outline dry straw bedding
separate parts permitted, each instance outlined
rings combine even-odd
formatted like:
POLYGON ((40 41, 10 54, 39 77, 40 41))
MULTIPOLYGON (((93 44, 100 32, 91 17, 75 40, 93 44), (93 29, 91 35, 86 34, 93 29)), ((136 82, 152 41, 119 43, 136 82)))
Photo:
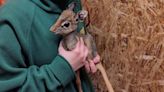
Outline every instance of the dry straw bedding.
MULTIPOLYGON (((164 0, 84 0, 84 7, 88 6, 88 10, 90 14, 90 28, 94 29, 89 31, 94 35, 98 49, 99 53, 101 56, 101 61, 105 67, 107 71, 108 76, 114 88, 115 92, 164 92, 164 0)), ((91 76, 92 77, 97 92, 107 92, 105 85, 102 78, 99 72, 91 76)))
MULTIPOLYGON (((88 6, 88 10, 90 14, 90 32, 94 35, 98 49, 99 53, 101 56, 101 61, 106 69, 109 78, 114 88, 115 92, 164 92, 164 0, 82 0, 84 4, 84 7, 88 6)), ((95 86, 96 92, 107 92, 107 90, 99 71, 97 73, 91 76, 95 86)))

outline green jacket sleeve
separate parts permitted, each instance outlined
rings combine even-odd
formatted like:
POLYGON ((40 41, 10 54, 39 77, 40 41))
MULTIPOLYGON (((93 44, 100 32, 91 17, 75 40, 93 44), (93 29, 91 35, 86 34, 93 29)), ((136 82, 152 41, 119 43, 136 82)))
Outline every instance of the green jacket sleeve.
POLYGON ((74 72, 70 66, 64 58, 59 55, 56 56, 52 62, 52 63, 44 65, 43 65, 39 67, 35 65, 29 66, 27 66, 25 62, 29 62, 25 60, 21 45, 19 43, 17 34, 15 33, 14 26, 8 21, 4 20, 3 23, 0 19, 0 92, 4 92, 11 91, 15 90, 21 92, 44 92, 48 91, 55 92, 61 92, 63 88, 64 87, 71 81, 73 80, 75 76, 74 72))

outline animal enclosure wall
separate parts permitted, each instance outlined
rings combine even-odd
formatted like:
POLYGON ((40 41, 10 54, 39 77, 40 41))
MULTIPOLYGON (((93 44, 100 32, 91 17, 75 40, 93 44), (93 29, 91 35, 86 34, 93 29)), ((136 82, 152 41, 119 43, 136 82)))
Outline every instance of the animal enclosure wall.
MULTIPOLYGON (((92 28, 91 32, 94 36, 96 41, 99 53, 101 56, 101 61, 106 69, 109 78, 114 88, 115 92, 164 92, 164 0, 84 0, 84 6, 87 6, 90 14, 90 21, 91 23, 90 28, 92 28)), ((107 92, 105 85, 101 76, 99 72, 94 75, 92 75, 92 79, 96 88, 96 92, 107 92)))

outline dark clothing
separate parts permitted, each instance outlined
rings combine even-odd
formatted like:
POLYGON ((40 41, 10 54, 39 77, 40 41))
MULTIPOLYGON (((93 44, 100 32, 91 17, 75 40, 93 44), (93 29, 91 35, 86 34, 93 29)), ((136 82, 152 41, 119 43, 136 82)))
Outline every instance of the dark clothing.
MULTIPOLYGON (((63 10, 66 9, 66 6, 73 1, 76 1, 78 4, 75 9, 75 11, 81 10, 80 4, 80 0, 8 0, 5 5, 0 8, 0 92, 9 92, 7 91, 16 92, 77 92, 76 86, 74 80, 75 82, 75 73, 69 64, 62 56, 58 55, 58 47, 61 37, 54 34, 49 30, 51 26, 57 19, 60 15, 63 10)), ((83 70, 81 74, 82 87, 84 92, 93 92, 92 86, 87 76, 83 70)), ((81 28, 79 26, 78 30, 81 28)))

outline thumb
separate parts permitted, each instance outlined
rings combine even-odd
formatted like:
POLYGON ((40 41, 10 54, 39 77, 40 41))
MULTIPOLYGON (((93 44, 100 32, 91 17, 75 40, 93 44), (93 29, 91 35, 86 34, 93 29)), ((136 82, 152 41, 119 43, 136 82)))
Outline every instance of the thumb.
POLYGON ((58 47, 59 52, 64 52, 65 50, 62 44, 63 44, 62 40, 59 45, 59 49, 58 47))
POLYGON ((96 64, 100 62, 100 57, 97 53, 97 55, 93 60, 94 63, 96 64))

